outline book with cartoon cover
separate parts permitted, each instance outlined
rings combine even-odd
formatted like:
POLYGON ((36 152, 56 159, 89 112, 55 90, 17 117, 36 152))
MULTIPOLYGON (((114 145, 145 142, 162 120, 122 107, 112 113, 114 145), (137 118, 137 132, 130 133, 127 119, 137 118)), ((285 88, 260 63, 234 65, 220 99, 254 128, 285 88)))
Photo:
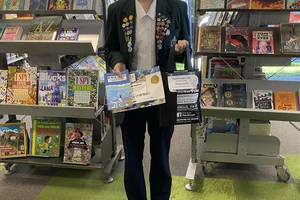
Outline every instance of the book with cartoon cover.
POLYGON ((0 104, 2 103, 6 103, 6 99, 7 85, 7 81, 8 71, 6 70, 0 70, 0 104))
POLYGON ((126 70, 122 72, 122 77, 118 77, 115 73, 108 73, 104 74, 104 79, 106 90, 106 94, 108 110, 116 110, 124 108, 131 107, 133 104, 133 99, 132 88, 130 84, 130 80, 128 70, 126 70))
POLYGON ((43 70, 42 70, 40 70, 39 73, 38 97, 38 104, 41 105, 61 106, 65 106, 66 104, 66 98, 67 80, 67 76, 66 71, 43 70))
POLYGON ((68 86, 67 93, 68 91, 67 100, 67 105, 69 106, 86 107, 93 107, 98 108, 98 96, 99 76, 99 72, 98 70, 86 69, 68 69, 67 76, 68 82, 68 86))
POLYGON ((128 108, 114 110, 115 113, 138 109, 162 104, 166 102, 165 97, 164 89, 162 81, 162 78, 159 65, 158 66, 148 69, 142 69, 134 71, 129 74, 130 79, 130 83, 132 90, 132 106, 126 107, 128 108))
POLYGON ((251 0, 251 9, 284 9, 285 7, 285 0, 270 0, 272 1, 268 0, 251 0))
POLYGON ((35 119, 33 122, 33 132, 31 148, 31 154, 34 155, 44 156, 55 157, 59 157, 60 155, 61 131, 62 133, 62 121, 56 120, 47 120, 35 119))
POLYGON ((255 109, 273 109, 273 94, 272 90, 254 90, 252 91, 253 107, 255 109))
POLYGON ((273 35, 273 31, 266 30, 264 31, 252 31, 252 50, 253 54, 274 54, 274 46, 273 35))
POLYGON ((250 0, 227 0, 226 3, 226 9, 249 9, 250 7, 250 0))
POLYGON ((217 106, 218 102, 218 98, 217 100, 218 94, 218 85, 216 84, 203 84, 201 88, 201 92, 200 97, 201 106, 209 107, 213 107, 217 106))
POLYGON ((249 28, 247 27, 227 27, 226 30, 225 48, 225 52, 234 53, 248 53, 249 51, 249 28))
POLYGON ((65 133, 64 150, 64 154, 63 163, 75 164, 84 165, 89 165, 91 162, 92 142, 93 128, 93 124, 75 123, 66 123, 65 133))
POLYGON ((300 0, 286 0, 286 9, 300 9, 300 0))
POLYGON ((59 33, 58 36, 58 40, 69 40, 73 41, 78 39, 79 31, 79 29, 77 28, 61 28, 59 33))
POLYGON ((71 9, 72 1, 73 0, 49 0, 49 10, 69 10, 71 9))
POLYGON ((5 10, 23 10, 24 8, 24 6, 25 0, 6 0, 5 3, 5 10))
POLYGON ((27 141, 26 126, 25 122, 21 122, 19 123, 12 123, 0 124, 0 158, 23 157, 26 157, 27 153, 27 141))
POLYGON ((200 0, 200 9, 224 9, 225 4, 225 0, 200 0))
POLYGON ((9 66, 8 69, 7 90, 7 94, 6 99, 8 104, 23 104, 36 105, 37 99, 37 68, 35 67, 25 67, 9 66))
POLYGON ((281 49, 282 53, 299 53, 300 51, 300 24, 298 23, 281 23, 280 26, 281 44, 281 49))

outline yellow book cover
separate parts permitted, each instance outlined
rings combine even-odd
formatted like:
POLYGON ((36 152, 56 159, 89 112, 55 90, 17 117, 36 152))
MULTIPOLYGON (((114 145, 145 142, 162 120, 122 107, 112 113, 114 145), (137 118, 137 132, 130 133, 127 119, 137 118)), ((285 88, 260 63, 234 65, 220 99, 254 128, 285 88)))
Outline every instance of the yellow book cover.
POLYGON ((274 102, 275 110, 292 110, 296 111, 297 110, 297 106, 296 93, 294 92, 280 92, 276 91, 278 92, 274 92, 274 102))
POLYGON ((7 96, 7 103, 10 104, 24 104, 35 105, 37 102, 37 68, 35 67, 25 67, 10 66, 8 67, 7 96))

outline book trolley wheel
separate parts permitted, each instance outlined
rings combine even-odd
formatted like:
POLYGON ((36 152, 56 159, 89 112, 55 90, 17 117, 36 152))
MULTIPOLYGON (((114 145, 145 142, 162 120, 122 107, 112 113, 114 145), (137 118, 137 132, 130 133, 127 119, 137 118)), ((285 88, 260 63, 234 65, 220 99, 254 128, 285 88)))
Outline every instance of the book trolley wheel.
POLYGON ((14 173, 15 171, 11 169, 11 168, 13 164, 4 164, 5 169, 4 170, 4 174, 6 175, 10 175, 14 173))
POLYGON ((290 177, 291 177, 290 173, 286 167, 284 166, 276 166, 278 180, 282 182, 286 182, 289 181, 290 177))
POLYGON ((215 163, 213 162, 205 162, 207 163, 203 163, 202 170, 205 175, 211 174, 213 170, 214 166, 215 163))
POLYGON ((195 189, 195 180, 189 180, 189 182, 190 183, 186 184, 185 188, 189 191, 194 191, 195 189))

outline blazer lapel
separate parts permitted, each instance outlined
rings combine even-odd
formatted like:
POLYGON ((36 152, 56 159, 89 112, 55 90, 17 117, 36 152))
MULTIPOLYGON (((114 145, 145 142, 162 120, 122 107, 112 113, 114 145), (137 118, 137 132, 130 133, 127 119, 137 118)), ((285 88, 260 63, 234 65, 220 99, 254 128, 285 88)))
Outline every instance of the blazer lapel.
POLYGON ((158 52, 162 47, 162 41, 163 43, 164 36, 170 34, 169 27, 171 22, 170 17, 171 16, 170 14, 171 10, 169 5, 167 1, 165 0, 157 0, 156 11, 156 32, 155 36, 156 50, 156 56, 158 52))
POLYGON ((126 43, 127 47, 128 58, 127 68, 130 69, 131 69, 132 59, 135 41, 135 25, 136 19, 135 4, 135 0, 128 0, 127 4, 124 7, 122 11, 123 12, 122 25, 123 30, 126 43))

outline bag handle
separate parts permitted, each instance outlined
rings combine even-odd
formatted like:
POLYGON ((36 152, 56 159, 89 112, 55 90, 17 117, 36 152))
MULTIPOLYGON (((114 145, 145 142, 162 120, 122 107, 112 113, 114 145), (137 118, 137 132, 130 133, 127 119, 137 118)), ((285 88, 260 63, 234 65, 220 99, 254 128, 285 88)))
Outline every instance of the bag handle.
MULTIPOLYGON (((168 63, 168 70, 169 72, 173 72, 176 71, 175 52, 175 46, 173 46, 170 50, 169 54, 168 63)), ((194 70, 193 69, 191 59, 191 49, 188 47, 187 46, 185 52, 184 65, 184 69, 190 71, 194 70)))

